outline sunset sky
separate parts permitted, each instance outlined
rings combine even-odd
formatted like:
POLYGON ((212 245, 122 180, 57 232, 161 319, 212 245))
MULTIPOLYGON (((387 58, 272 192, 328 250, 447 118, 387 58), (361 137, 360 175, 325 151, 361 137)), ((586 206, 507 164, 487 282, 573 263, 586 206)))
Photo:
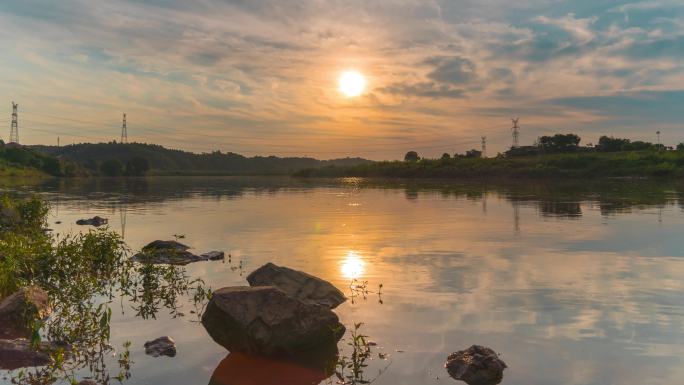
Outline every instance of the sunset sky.
POLYGON ((605 134, 655 141, 657 129, 668 146, 684 141, 684 2, 680 0, 623 1, 483 0, 426 1, 416 0, 199 0, 100 1, 84 0, 0 0, 0 109, 1 139, 8 140, 12 100, 19 104, 20 139, 23 144, 56 144, 59 135, 62 144, 119 139, 122 113, 128 114, 129 139, 197 152, 220 150, 252 155, 310 156, 326 158, 361 156, 373 159, 397 159, 410 149, 428 157, 480 147, 480 136, 488 136, 489 156, 510 146, 510 117, 521 116, 521 144, 530 144, 540 135, 571 131, 581 135, 585 144, 605 134), (361 96, 347 97, 337 88, 341 74, 352 69, 363 75, 367 86, 361 96))

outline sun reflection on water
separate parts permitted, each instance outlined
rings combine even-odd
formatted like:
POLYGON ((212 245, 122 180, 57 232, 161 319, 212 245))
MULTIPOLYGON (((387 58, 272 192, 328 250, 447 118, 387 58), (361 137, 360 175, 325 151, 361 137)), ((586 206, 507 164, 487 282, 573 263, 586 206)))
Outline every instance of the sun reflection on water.
POLYGON ((342 263, 341 268, 341 272, 344 278, 351 279, 357 279, 363 275, 365 271, 365 262, 357 252, 353 251, 349 251, 346 256, 342 263))

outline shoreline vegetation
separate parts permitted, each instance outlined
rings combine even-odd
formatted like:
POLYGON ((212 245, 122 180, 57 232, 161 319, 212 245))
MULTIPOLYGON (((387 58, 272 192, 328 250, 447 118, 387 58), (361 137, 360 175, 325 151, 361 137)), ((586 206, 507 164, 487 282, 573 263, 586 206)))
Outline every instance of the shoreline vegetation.
POLYGON ((597 145, 580 146, 581 138, 573 133, 539 137, 534 145, 514 147, 507 151, 491 158, 482 157, 482 152, 474 149, 467 151, 463 154, 452 154, 444 153, 440 159, 421 159, 416 151, 407 152, 403 161, 384 161, 346 167, 329 166, 318 169, 307 169, 296 172, 294 177, 373 177, 396 178, 453 178, 476 179, 537 178, 617 178, 680 177, 684 176, 684 142, 674 148, 642 141, 632 141, 628 139, 602 136, 597 145))
POLYGON ((295 172, 293 176, 303 178, 329 178, 352 177, 389 178, 454 178, 477 179, 536 178, 627 178, 666 177, 684 177, 684 151, 657 152, 649 151, 637 152, 599 153, 551 154, 515 157, 422 159, 415 161, 383 161, 370 164, 345 167, 330 166, 318 169, 306 169, 295 172))
POLYGON ((121 177, 162 176, 292 176, 300 178, 337 178, 342 177, 499 179, 522 178, 671 178, 684 176, 684 142, 674 147, 622 138, 602 136, 597 145, 580 146, 581 138, 573 133, 539 137, 534 145, 514 147, 493 157, 484 157, 481 151, 472 149, 462 154, 444 154, 438 159, 421 158, 416 151, 409 151, 402 161, 372 161, 358 157, 325 160, 303 157, 247 157, 234 153, 217 151, 199 154, 142 143, 116 143, 78 144, 63 146, 24 146, 0 143, 0 176, 23 177, 53 176, 60 177, 87 177, 98 176, 121 177))

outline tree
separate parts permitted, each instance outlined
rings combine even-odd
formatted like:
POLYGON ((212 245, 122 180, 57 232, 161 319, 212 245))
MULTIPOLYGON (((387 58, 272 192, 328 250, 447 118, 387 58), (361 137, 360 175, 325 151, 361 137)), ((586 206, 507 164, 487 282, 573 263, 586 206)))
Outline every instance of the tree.
POLYGON ((443 153, 442 157, 441 158, 441 159, 446 160, 451 158, 450 154, 448 153, 443 153))
POLYGON ((600 151, 607 152, 613 152, 622 151, 624 145, 628 145, 631 141, 629 139, 609 137, 604 135, 599 138, 598 146, 597 144, 596 148, 600 151))
POLYGON ((55 158, 45 157, 43 161, 42 169, 47 173, 54 176, 61 176, 62 174, 61 165, 59 160, 55 158))
POLYGON ((466 150, 465 157, 468 158, 478 158, 482 157, 482 152, 478 150, 474 149, 472 149, 467 151, 466 150))
POLYGON ((417 155, 419 154, 415 151, 410 151, 406 153, 404 159, 407 162, 416 162, 421 158, 417 155))
POLYGON ((139 157, 134 157, 126 163, 126 175, 131 176, 144 176, 150 168, 147 159, 139 157))
POLYGON ((100 169, 106 176, 121 176, 123 173, 123 166, 119 160, 115 159, 111 159, 106 161, 101 164, 100 169))
POLYGON ((544 151, 551 152, 572 152, 578 149, 581 139, 578 135, 574 134, 556 134, 553 136, 543 136, 538 139, 538 144, 544 151))
POLYGON ((684 151, 684 142, 677 144, 676 149, 678 151, 684 151))

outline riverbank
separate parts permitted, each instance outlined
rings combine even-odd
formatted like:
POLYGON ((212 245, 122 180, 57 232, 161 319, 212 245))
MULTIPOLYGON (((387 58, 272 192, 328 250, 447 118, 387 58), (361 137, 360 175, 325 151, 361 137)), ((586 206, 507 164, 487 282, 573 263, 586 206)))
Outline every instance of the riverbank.
POLYGON ((378 177, 401 178, 527 178, 592 178, 615 177, 677 177, 684 176, 684 151, 643 151, 637 152, 550 154, 531 156, 487 158, 467 158, 463 157, 442 159, 423 159, 414 162, 398 161, 386 161, 346 167, 326 167, 319 169, 305 169, 294 173, 295 177, 378 177))
POLYGON ((0 159, 0 178, 42 178, 49 177, 49 175, 35 168, 31 167, 26 167, 14 165, 5 161, 0 159))

